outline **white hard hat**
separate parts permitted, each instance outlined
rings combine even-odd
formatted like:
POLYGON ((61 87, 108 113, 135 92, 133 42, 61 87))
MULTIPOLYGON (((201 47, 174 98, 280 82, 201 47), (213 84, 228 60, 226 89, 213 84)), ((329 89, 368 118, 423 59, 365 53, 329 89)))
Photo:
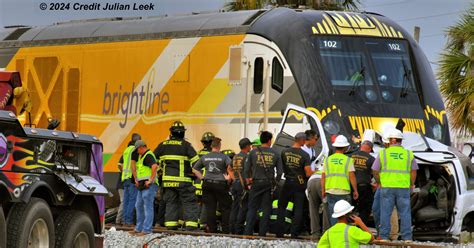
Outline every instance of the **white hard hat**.
POLYGON ((346 147, 350 145, 347 139, 344 135, 338 135, 335 140, 333 144, 331 145, 334 147, 346 147))
POLYGON ((397 129, 392 129, 389 134, 388 137, 388 138, 403 139, 403 135, 401 131, 397 129))
POLYGON ((337 218, 345 215, 353 210, 355 208, 350 203, 344 200, 340 200, 334 204, 334 210, 332 216, 333 218, 337 218))
POLYGON ((389 143, 389 138, 388 138, 392 130, 392 129, 396 129, 393 127, 389 127, 385 128, 382 134, 382 139, 383 143, 387 143, 385 144, 389 143))

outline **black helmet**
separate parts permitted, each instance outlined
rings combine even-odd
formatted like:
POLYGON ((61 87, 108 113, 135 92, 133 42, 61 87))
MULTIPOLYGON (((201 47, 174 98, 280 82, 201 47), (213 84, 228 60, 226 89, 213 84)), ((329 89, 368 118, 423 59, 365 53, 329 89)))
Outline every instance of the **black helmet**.
POLYGON ((182 132, 186 131, 184 124, 180 121, 176 121, 171 125, 170 130, 172 132, 182 132))
POLYGON ((232 160, 235 155, 235 152, 234 151, 230 149, 225 149, 227 150, 223 150, 222 153, 228 156, 229 156, 230 160, 231 158, 232 160))
POLYGON ((215 137, 213 133, 211 132, 206 132, 202 135, 201 142, 212 142, 212 141, 215 137))

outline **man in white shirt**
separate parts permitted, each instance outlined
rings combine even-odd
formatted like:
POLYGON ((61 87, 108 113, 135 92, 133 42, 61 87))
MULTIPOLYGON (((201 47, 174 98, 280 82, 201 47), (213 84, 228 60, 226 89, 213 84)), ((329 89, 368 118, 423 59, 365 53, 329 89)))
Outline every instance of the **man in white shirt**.
POLYGON ((306 140, 305 144, 301 149, 308 153, 311 159, 311 168, 314 173, 310 178, 308 182, 307 189, 307 193, 309 204, 309 208, 311 228, 311 235, 316 238, 320 238, 322 234, 329 226, 329 220, 326 213, 320 214, 319 212, 321 204, 323 204, 322 198, 321 183, 320 184, 322 169, 322 161, 316 161, 317 154, 314 148, 319 138, 319 134, 312 130, 305 131, 306 136, 306 140), (321 216, 323 219, 323 225, 321 229, 321 216))

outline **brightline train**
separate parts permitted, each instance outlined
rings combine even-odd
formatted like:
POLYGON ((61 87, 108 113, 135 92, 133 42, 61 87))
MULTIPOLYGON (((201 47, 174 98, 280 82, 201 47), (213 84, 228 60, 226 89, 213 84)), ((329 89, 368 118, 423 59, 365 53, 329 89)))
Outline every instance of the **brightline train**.
POLYGON ((203 132, 210 131, 222 138, 225 147, 237 149, 237 141, 242 137, 256 138, 259 130, 266 129, 275 132, 283 118, 281 112, 289 102, 313 111, 320 120, 328 139, 342 133, 356 142, 367 128, 381 132, 389 126, 395 126, 400 118, 405 122, 405 130, 419 133, 449 145, 450 139, 445 109, 431 67, 421 49, 409 34, 394 22, 379 14, 274 8, 274 9, 145 18, 121 18, 75 21, 40 27, 13 27, 0 30, 0 67, 8 71, 19 71, 24 85, 29 89, 33 103, 31 123, 45 128, 48 116, 62 120, 59 129, 96 135, 103 142, 106 184, 114 188, 118 174, 117 163, 133 132, 140 133, 152 149, 169 135, 168 127, 175 120, 182 120, 187 127, 186 137, 199 149, 199 139, 203 132))

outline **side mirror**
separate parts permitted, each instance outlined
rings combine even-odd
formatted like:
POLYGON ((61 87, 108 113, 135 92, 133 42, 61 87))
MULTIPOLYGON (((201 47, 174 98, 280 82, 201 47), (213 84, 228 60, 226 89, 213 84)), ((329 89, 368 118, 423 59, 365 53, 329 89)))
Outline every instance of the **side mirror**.
POLYGON ((472 158, 474 154, 473 155, 474 148, 473 146, 474 144, 469 143, 465 143, 462 150, 462 153, 470 158, 472 158))
POLYGON ((280 110, 281 116, 284 116, 285 110, 286 109, 282 109, 280 110))

